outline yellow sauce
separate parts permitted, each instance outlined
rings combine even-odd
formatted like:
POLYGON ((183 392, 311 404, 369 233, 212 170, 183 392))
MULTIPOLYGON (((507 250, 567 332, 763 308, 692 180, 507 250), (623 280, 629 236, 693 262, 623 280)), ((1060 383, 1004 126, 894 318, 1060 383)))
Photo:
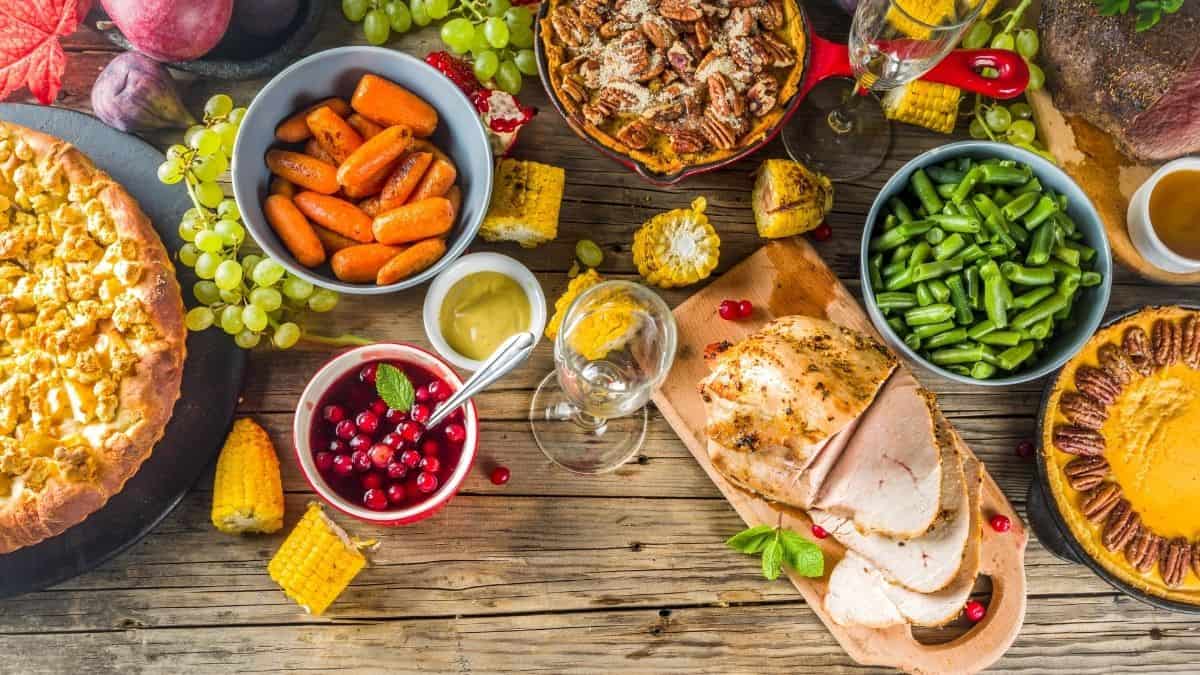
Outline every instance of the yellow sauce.
POLYGON ((1150 222, 1162 242, 1175 253, 1190 259, 1200 259, 1200 226, 1196 221, 1196 216, 1200 211, 1200 170, 1180 170, 1164 175, 1151 192, 1149 206, 1150 222))
POLYGON ((447 293, 439 311, 439 327, 444 338, 451 348, 466 358, 480 361, 489 357, 504 340, 521 331, 529 330, 531 322, 531 305, 525 292, 515 280, 499 272, 481 271, 466 276, 454 284, 447 293))

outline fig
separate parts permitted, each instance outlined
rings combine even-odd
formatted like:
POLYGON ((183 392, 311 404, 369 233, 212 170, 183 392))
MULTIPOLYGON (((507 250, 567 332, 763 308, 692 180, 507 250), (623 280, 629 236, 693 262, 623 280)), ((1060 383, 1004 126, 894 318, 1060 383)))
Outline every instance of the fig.
POLYGON ((290 24, 300 10, 300 0, 235 0, 234 9, 234 21, 237 27, 246 34, 258 37, 271 37, 283 32, 290 24))
POLYGON ((137 50, 159 61, 183 61, 196 59, 213 49, 225 34, 232 16, 233 0, 101 0, 102 5, 112 21, 137 50))
POLYGON ((93 86, 91 100, 94 113, 108 125, 123 131, 132 132, 163 128, 180 128, 195 124, 196 120, 183 105, 173 80, 163 65, 143 53, 130 51, 118 55, 102 71, 93 86))

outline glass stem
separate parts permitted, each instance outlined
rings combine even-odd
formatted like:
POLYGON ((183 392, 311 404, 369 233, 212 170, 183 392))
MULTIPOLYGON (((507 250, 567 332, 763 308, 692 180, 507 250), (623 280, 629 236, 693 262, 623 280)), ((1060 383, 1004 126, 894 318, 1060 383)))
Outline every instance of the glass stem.
POLYGON ((585 412, 579 405, 566 401, 561 401, 554 406, 545 410, 546 418, 564 421, 570 421, 583 430, 592 434, 602 434, 607 426, 607 419, 595 416, 585 412))
POLYGON ((851 90, 847 92, 840 104, 828 113, 827 122, 830 128, 838 135, 844 135, 850 133, 855 129, 856 113, 862 97, 856 94, 869 92, 869 88, 865 87, 863 82, 859 80, 851 90))

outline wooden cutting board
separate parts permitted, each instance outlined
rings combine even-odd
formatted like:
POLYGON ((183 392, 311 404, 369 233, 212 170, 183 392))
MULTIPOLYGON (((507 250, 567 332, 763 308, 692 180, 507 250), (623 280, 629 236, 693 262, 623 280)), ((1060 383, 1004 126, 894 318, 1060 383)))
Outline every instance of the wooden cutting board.
MULTIPOLYGON (((837 323, 878 336, 861 307, 806 240, 795 238, 771 242, 676 308, 674 312, 678 325, 679 349, 672 371, 653 401, 719 489, 748 526, 781 524, 807 536, 812 525, 803 511, 776 505, 730 484, 712 468, 708 458, 704 434, 705 414, 696 385, 708 371, 703 359, 705 345, 721 340, 738 341, 775 317, 796 314, 825 317, 837 323), (724 298, 750 299, 756 307, 753 318, 738 322, 722 321, 715 310, 724 298)), ((947 643, 928 645, 918 642, 907 625, 883 630, 839 626, 831 620, 823 605, 829 573, 845 550, 831 538, 819 541, 826 552, 826 577, 811 579, 788 573, 789 578, 848 654, 860 664, 891 667, 914 673, 959 673, 980 671, 996 661, 1013 642, 1023 622, 1026 604, 1023 559, 1028 536, 1020 518, 985 470, 982 500, 983 517, 1005 513, 1013 523, 1011 531, 1001 534, 983 526, 980 574, 992 577, 992 593, 987 616, 964 635, 947 643)))

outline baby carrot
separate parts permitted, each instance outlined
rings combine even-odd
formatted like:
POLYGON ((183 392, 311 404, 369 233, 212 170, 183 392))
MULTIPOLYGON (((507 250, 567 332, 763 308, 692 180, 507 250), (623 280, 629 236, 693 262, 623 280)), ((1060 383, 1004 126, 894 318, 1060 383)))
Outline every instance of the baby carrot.
POLYGON ((341 98, 328 98, 320 101, 295 113, 277 126, 275 133, 277 139, 287 143, 296 143, 304 141, 311 136, 311 132, 306 123, 306 118, 309 113, 321 107, 328 107, 337 114, 343 116, 351 113, 351 107, 341 98))
POLYGON ((385 126, 402 124, 410 128, 414 136, 427 137, 433 133, 438 123, 438 116, 436 110, 422 99, 392 82, 372 74, 366 74, 360 80, 351 99, 351 105, 354 110, 371 120, 385 126))
POLYGON ((274 176, 271 181, 269 188, 269 194, 279 194, 291 198, 296 192, 295 185, 289 181, 279 176, 274 176))
POLYGON ((452 164, 441 160, 436 160, 431 165, 410 197, 411 201, 415 202, 429 198, 443 196, 449 188, 453 185, 456 178, 456 170, 452 164))
POLYGON ((461 208, 463 198, 461 190, 457 185, 453 185, 446 193, 445 198, 451 203, 452 211, 452 222, 456 221, 461 208))
POLYGON ((387 182, 389 176, 393 168, 398 164, 398 159, 387 166, 381 171, 374 174, 365 181, 359 184, 344 185, 342 190, 346 197, 352 199, 360 199, 379 194, 387 182))
POLYGON ((326 152, 334 158, 336 164, 340 164, 355 150, 363 144, 363 138, 347 121, 326 106, 311 112, 306 118, 306 122, 316 141, 326 152))
POLYGON ((343 162, 337 170, 337 182, 343 186, 359 190, 381 174, 386 175, 392 163, 406 151, 411 143, 411 129, 395 124, 364 143, 343 162))
POLYGON ((314 138, 310 138, 305 144, 303 150, 304 154, 336 167, 339 163, 327 149, 314 138))
POLYGON ((347 123, 358 132, 364 140, 370 139, 384 130, 384 127, 368 119, 357 113, 353 113, 346 118, 347 123))
POLYGON ((389 261, 404 250, 403 247, 392 246, 376 243, 368 243, 348 247, 340 250, 331 257, 331 269, 339 280, 354 283, 363 283, 374 282, 381 268, 389 261))
POLYGON ((332 194, 338 190, 337 169, 332 165, 304 154, 282 150, 275 149, 268 151, 266 157, 267 165, 272 172, 298 186, 323 194, 332 194))
POLYGON ((443 239, 428 239, 416 243, 405 249, 386 263, 379 271, 376 278, 376 283, 380 285, 387 285, 417 274, 431 266, 444 255, 446 248, 443 239))
POLYGON ((374 219, 372 226, 376 241, 387 244, 398 244, 416 241, 442 235, 449 231, 453 224, 453 207, 448 199, 441 197, 435 197, 411 203, 383 212, 374 219))
POLYGON ((380 209, 387 210, 401 206, 407 202, 433 160, 433 155, 426 152, 411 152, 403 157, 388 177, 380 195, 380 209))
POLYGON ((375 195, 359 202, 357 207, 373 219, 383 211, 381 207, 379 195, 375 195))
POLYGON ((450 157, 444 152, 427 139, 423 138, 414 138, 411 148, 411 151, 427 152, 433 155, 435 159, 444 161, 454 167, 454 164, 450 157))
POLYGON ((321 242, 327 254, 331 255, 345 248, 358 245, 360 243, 356 241, 324 227, 317 225, 313 227, 318 238, 321 242))
POLYGON ((325 259, 325 251, 312 226, 290 198, 282 195, 269 195, 264 204, 264 212, 268 221, 284 244, 301 265, 308 267, 320 265, 325 259))
POLYGON ((371 229, 372 220, 353 203, 334 197, 306 191, 296 195, 294 199, 296 205, 304 215, 319 225, 361 243, 367 243, 373 240, 371 229))

